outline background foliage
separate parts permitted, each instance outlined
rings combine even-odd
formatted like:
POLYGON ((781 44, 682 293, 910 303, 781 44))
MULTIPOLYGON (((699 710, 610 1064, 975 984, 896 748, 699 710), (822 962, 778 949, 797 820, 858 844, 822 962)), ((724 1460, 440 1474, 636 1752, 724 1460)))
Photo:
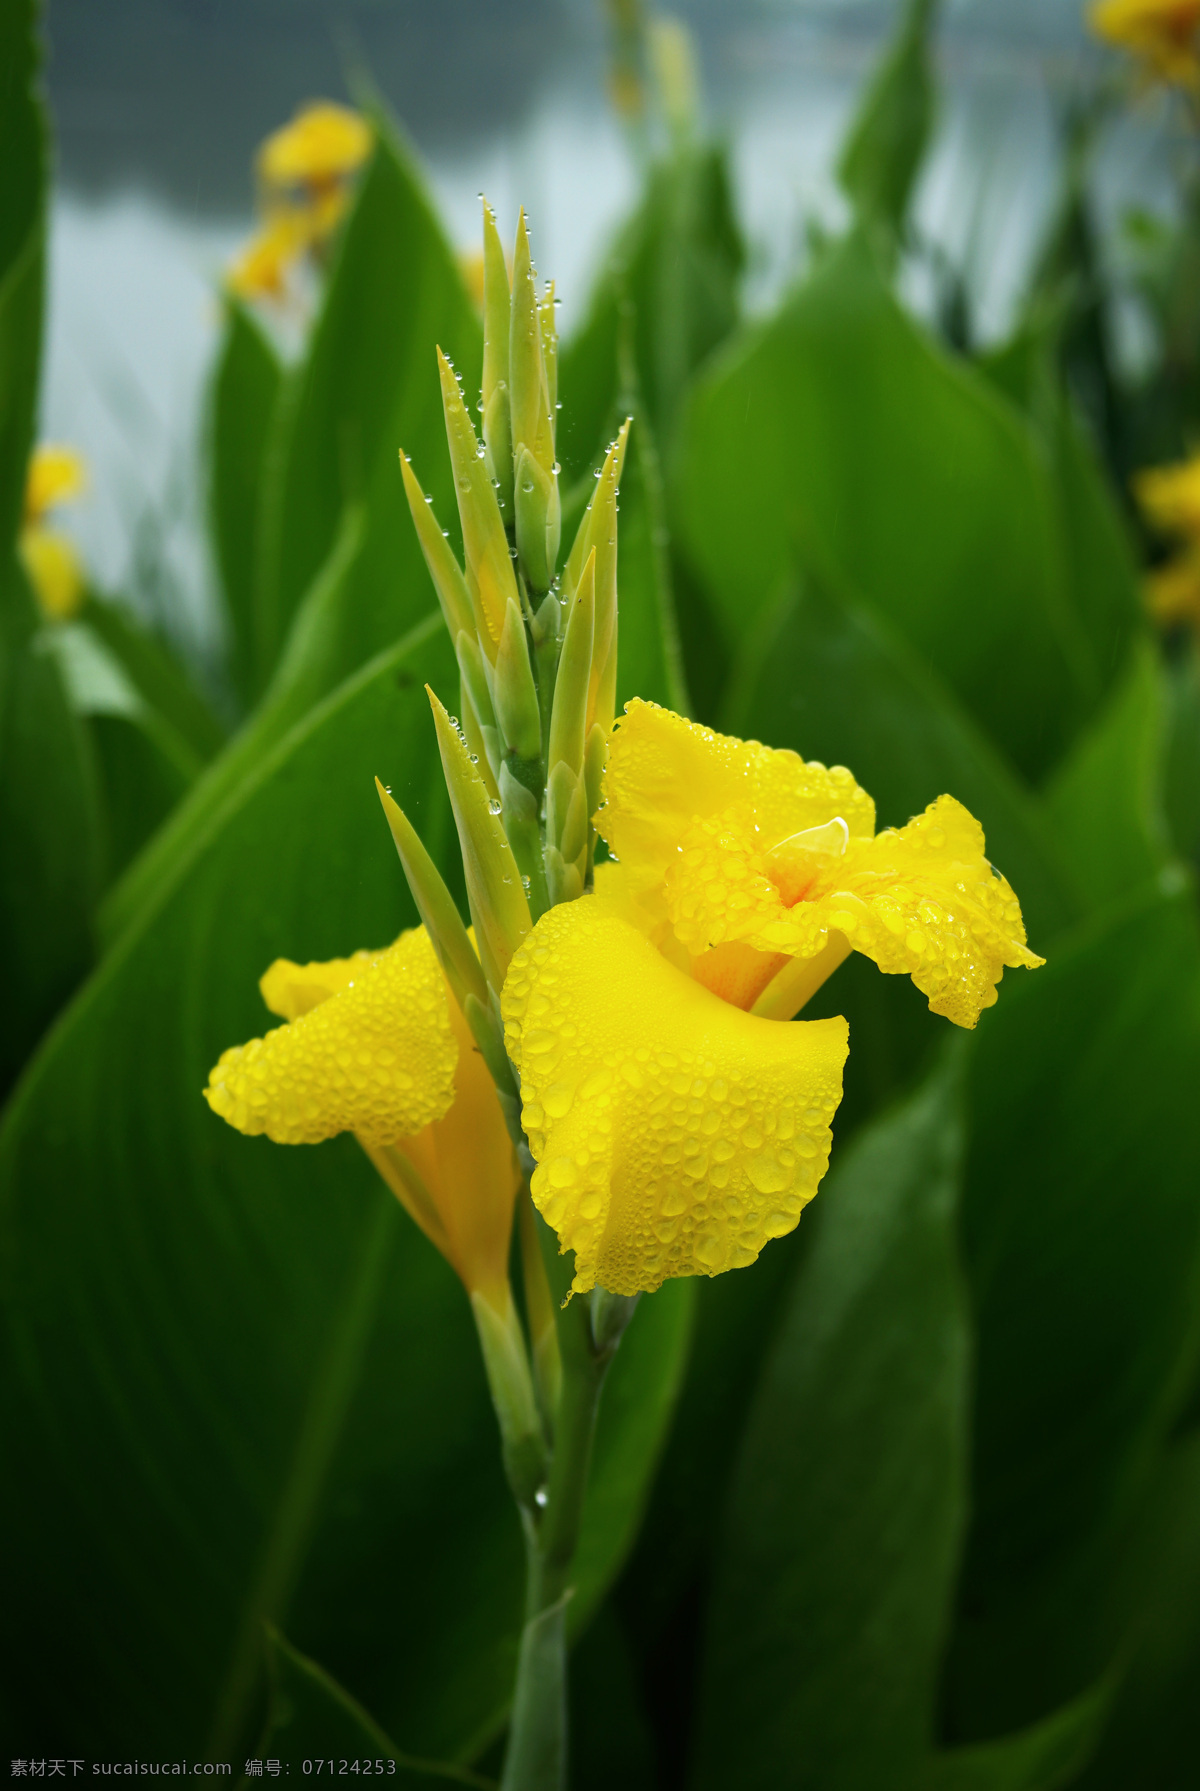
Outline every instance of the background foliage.
MULTIPOLYGON (((1176 289, 1165 291, 1163 352, 1136 389, 1123 383, 1080 305, 1095 271, 1075 173, 1012 343, 979 356, 914 319, 896 295, 934 96, 928 41, 936 10, 915 0, 849 134, 841 168, 855 216, 769 318, 740 319, 741 242, 723 150, 684 132, 662 148, 561 361, 564 487, 577 508, 618 416, 637 415, 621 508, 622 689, 854 771, 895 824, 949 789, 979 816, 1048 968, 1006 986, 974 1036, 950 1041, 910 984, 849 963, 812 1011, 847 1013, 853 1041, 832 1173, 805 1223, 746 1273, 668 1287, 643 1303, 607 1387, 574 1624, 575 1783, 855 1791, 1182 1788, 1200 1775, 1200 1107, 1200 957, 1193 876, 1200 847, 1200 687, 1194 639, 1152 637, 1138 597, 1139 538, 1123 497, 1132 454, 1178 454, 1197 419, 1176 289)), ((233 1136, 197 1095, 220 1048, 263 1027, 255 980, 272 956, 325 957, 389 938, 414 918, 373 797, 374 774, 389 781, 450 877, 455 857, 422 684, 453 697, 454 671, 401 497, 396 449, 411 453, 445 520, 454 513, 432 348, 438 340, 477 385, 481 329, 411 154, 385 119, 301 357, 285 366, 256 316, 230 301, 209 411, 209 522, 227 610, 229 728, 164 642, 97 593, 76 625, 122 666, 130 698, 101 713, 66 682, 13 551, 37 397, 46 163, 31 0, 0 0, 0 906, 7 1102, 0 1139, 7 1728, 22 1753, 391 1752, 406 1783, 481 1782, 493 1767, 520 1625, 520 1548, 461 1291, 346 1139, 297 1153, 233 1136)))

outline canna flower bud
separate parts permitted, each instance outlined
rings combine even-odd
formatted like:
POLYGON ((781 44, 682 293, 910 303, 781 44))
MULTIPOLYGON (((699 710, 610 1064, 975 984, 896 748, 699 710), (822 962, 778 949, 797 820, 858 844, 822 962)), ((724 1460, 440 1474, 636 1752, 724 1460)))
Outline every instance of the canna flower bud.
POLYGON ((541 727, 538 695, 530 659, 525 626, 517 600, 510 598, 493 670, 493 700, 505 752, 523 761, 539 761, 541 753, 541 727))
POLYGON ((514 856, 498 814, 458 730, 432 690, 426 687, 432 708, 444 772, 461 847, 470 910, 482 965, 491 989, 499 992, 513 952, 532 926, 528 903, 514 856))
POLYGON ((585 883, 589 842, 589 813, 585 760, 587 737, 587 699, 593 656, 595 607, 595 550, 586 562, 570 607, 555 687, 549 740, 546 822, 546 858, 548 883, 553 901, 571 900, 581 894, 585 883))
POLYGON ((454 641, 463 630, 474 634, 475 622, 471 598, 465 579, 433 510, 431 500, 422 493, 408 458, 401 449, 400 464, 407 499, 421 549, 431 576, 447 628, 454 641))
POLYGON ((482 387, 483 431, 487 469, 496 486, 499 506, 506 525, 511 525, 513 517, 513 461, 509 379, 510 292, 507 267, 492 208, 483 201, 483 283, 484 351, 482 387))
POLYGON ((524 212, 519 219, 514 265, 510 321, 509 362, 512 440, 514 464, 514 505, 517 548, 523 572, 532 590, 540 594, 549 589, 557 561, 561 531, 561 510, 555 454, 554 397, 557 387, 557 340, 554 326, 552 289, 539 305, 524 212))
POLYGON ((467 580, 480 642, 490 662, 494 659, 509 599, 519 596, 506 534, 494 489, 454 371, 439 348, 438 361, 450 456, 455 479, 467 570, 467 580))
POLYGON ((460 1009, 465 1011, 468 995, 486 1003, 487 987, 480 963, 453 899, 434 863, 403 811, 377 777, 376 786, 404 873, 422 922, 460 1009))
POLYGON ((564 585, 568 599, 575 590, 588 554, 596 553, 595 589, 595 637, 587 702, 588 723, 598 720, 607 731, 614 718, 617 645, 617 497, 632 419, 627 418, 605 457, 593 497, 580 524, 564 573, 564 585))

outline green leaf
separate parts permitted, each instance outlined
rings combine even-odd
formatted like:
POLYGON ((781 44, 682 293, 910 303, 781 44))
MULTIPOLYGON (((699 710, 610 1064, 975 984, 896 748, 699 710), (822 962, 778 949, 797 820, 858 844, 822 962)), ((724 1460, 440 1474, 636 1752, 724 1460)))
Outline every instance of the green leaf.
POLYGON ((1099 701, 1112 670, 1098 665, 1064 575, 1059 504, 1035 437, 1026 422, 969 368, 944 356, 887 292, 865 241, 854 236, 837 247, 772 320, 746 333, 700 383, 682 426, 672 509, 677 538, 713 602, 728 645, 734 645, 775 596, 794 559, 797 539, 807 541, 904 636, 1026 774, 1037 777, 1052 764, 1099 701))
POLYGON ((190 761, 192 776, 225 745, 226 731, 171 650, 137 621, 122 604, 93 596, 80 614, 80 623, 99 639, 118 664, 143 703, 174 738, 173 750, 181 765, 190 761))
POLYGON ((871 1791, 910 1784, 930 1742, 940 1652, 965 1506, 967 1438, 967 1318, 954 1238, 961 1139, 956 1075, 949 1065, 904 1107, 883 1118, 837 1163, 820 1195, 820 1229, 791 1289, 781 1330, 757 1389, 740 1450, 707 1623, 695 1780, 697 1786, 861 1788, 871 1791))
MULTIPOLYGON (((204 837, 214 817, 265 754, 343 679, 356 656, 350 578, 362 549, 364 526, 361 510, 348 511, 330 554, 295 617, 287 645, 262 703, 227 747, 195 783, 187 799, 107 896, 99 921, 105 945, 111 945, 157 895, 160 889, 204 837)), ((440 635, 439 618, 432 614, 418 633, 423 641, 440 635)))
POLYGON ((152 715, 105 712, 89 716, 87 726, 97 766, 105 821, 106 865, 110 874, 120 874, 187 793, 191 780, 163 744, 152 715))
POLYGON ((668 443, 683 392, 691 375, 735 327, 744 251, 733 210, 726 151, 718 146, 682 145, 648 171, 646 188, 637 209, 620 232, 597 282, 584 323, 563 347, 559 367, 560 423, 557 449, 569 479, 588 475, 623 418, 622 397, 630 382, 622 362, 627 354, 659 441, 668 443))
POLYGON ((270 1691, 267 1725, 258 1745, 258 1756, 265 1760, 278 1754, 298 1762, 305 1759, 393 1761, 399 1770, 388 1775, 389 1783, 399 1788, 439 1787, 454 1784, 490 1791, 492 1782, 464 1768, 440 1762, 418 1760, 399 1751, 365 1709, 318 1664, 297 1651, 269 1624, 265 1637, 269 1665, 270 1691))
POLYGON ((854 597, 830 569, 813 565, 799 591, 785 596, 763 620, 757 635, 744 650, 724 720, 733 731, 798 751, 805 758, 846 765, 877 802, 877 827, 900 826, 945 792, 967 805, 985 829, 989 855, 1016 888, 1035 948, 1055 937, 1083 911, 1080 894, 1043 815, 995 748, 942 683, 882 615, 854 597))
POLYGON ((1165 729, 1163 752, 1164 803, 1173 844, 1180 854, 1200 868, 1200 644, 1191 642, 1175 661, 1163 666, 1165 729))
POLYGON ((305 362, 290 379, 277 409, 269 449, 255 598, 255 688, 265 689, 301 599, 331 552, 347 506, 361 507, 365 520, 363 550, 355 575, 350 611, 357 631, 354 663, 360 664, 416 622, 432 606, 430 584, 403 496, 398 457, 401 448, 411 456, 423 489, 432 494, 444 527, 455 528, 455 506, 433 344, 439 343, 461 373, 468 398, 478 389, 482 353, 481 326, 465 292, 455 256, 445 239, 408 154, 380 123, 378 143, 344 232, 305 362))
POLYGON ((925 154, 933 122, 934 92, 929 40, 936 13, 936 0, 906 0, 897 33, 871 80, 841 152, 837 169, 839 181, 864 223, 881 227, 891 239, 901 237, 913 188, 925 154))
POLYGON ((93 955, 92 917, 100 880, 100 844, 93 771, 80 723, 71 712, 56 660, 41 649, 39 612, 13 548, 21 518, 34 423, 40 357, 44 261, 45 130, 36 82, 39 60, 35 39, 37 8, 25 0, 0 6, 0 839, 0 986, 5 989, 0 1044, 0 1094, 6 1092, 32 1046, 85 970, 93 955))
MULTIPOLYGON (((275 955, 320 959, 386 940, 415 919, 372 784, 376 772, 389 782, 445 872, 453 838, 421 680, 448 676, 450 644, 419 633, 357 674, 254 762, 190 841, 88 983, 26 1076, 0 1135, 0 1261, 6 1309, 0 1418, 6 1438, 0 1518, 23 1542, 6 1587, 7 1618, 24 1639, 4 1691, 22 1712, 23 1747, 53 1749, 67 1708, 78 1745, 105 1758, 162 1747, 223 1757, 248 1744, 259 1690, 264 1620, 286 1628, 293 1645, 324 1665, 405 1750, 424 1758, 471 1758, 504 1723, 522 1615, 523 1552, 466 1300, 456 1278, 386 1191, 351 1138, 300 1150, 242 1137, 210 1114, 199 1091, 220 1050, 269 1026, 254 985, 275 955)), ((576 1621, 585 1621, 628 1548, 681 1371, 691 1290, 681 1283, 643 1302, 605 1387, 585 1528, 576 1621)))
POLYGON ((680 650, 673 593, 669 538, 658 450, 648 415, 639 409, 631 434, 621 488, 619 511, 620 596, 617 713, 634 695, 658 702, 682 714, 691 712, 680 650))
POLYGON ((1094 1751, 1109 1711, 1113 1686, 1107 1678, 1068 1705, 1027 1730, 979 1746, 953 1750, 937 1756, 921 1781, 922 1791, 1055 1791, 1056 1787, 1077 1783, 1079 1773, 1094 1751))
POLYGON ((1156 650, 1146 641, 1134 655, 1126 676, 1097 721, 1084 733, 1046 791, 1047 810, 1059 842, 1094 906, 1119 898, 1156 877, 1165 865, 1169 850, 1161 796, 1161 768, 1163 727, 1161 678, 1156 650))
POLYGON ((253 687, 255 642, 254 589, 268 448, 274 415, 283 382, 283 370, 275 349, 251 311, 235 297, 225 297, 225 329, 212 380, 209 426, 209 523, 229 631, 229 659, 235 691, 248 703, 253 687))
POLYGON ((1130 1558, 1131 1602, 1134 1614, 1133 1646, 1096 1759, 1079 1783, 1083 1791, 1172 1791, 1193 1781, 1200 1761, 1200 1715, 1195 1694, 1200 1668, 1200 1434, 1194 1428, 1167 1451, 1130 1558))
POLYGON ((972 1522, 947 1683, 949 1733, 965 1741, 1025 1725, 1077 1695, 1107 1669, 1124 1633, 1123 1562, 1146 1503, 1162 1447, 1196 1370, 1195 1298, 1200 1262, 1200 1109, 1193 1095, 1200 1072, 1200 949, 1191 892, 1151 890, 1088 929, 1036 974, 1019 980, 982 1022, 971 1062, 969 1093, 972 1119, 964 1198, 965 1242, 978 1329, 972 1522))
POLYGON ((1089 636, 1093 661, 1105 677, 1117 674, 1135 640, 1145 636, 1145 616, 1139 588, 1139 572, 1127 522, 1054 362, 1056 317, 1046 312, 1029 320, 1005 346, 976 362, 981 372, 1023 411, 1035 433, 1058 498, 1064 571, 1074 608, 1089 636))
POLYGON ((69 704, 58 663, 39 632, 35 602, 21 567, 0 547, 0 857, 0 984, 4 991, 0 1044, 0 1098, 6 1093, 36 1041, 92 963, 95 947, 93 920, 101 873, 101 844, 95 771, 82 723, 69 704))
POLYGON ((32 0, 9 0, 0 10, 0 546, 6 553, 15 536, 21 514, 29 453, 32 444, 39 369, 44 268, 44 232, 45 130, 37 81, 40 59, 36 37, 38 9, 32 0))

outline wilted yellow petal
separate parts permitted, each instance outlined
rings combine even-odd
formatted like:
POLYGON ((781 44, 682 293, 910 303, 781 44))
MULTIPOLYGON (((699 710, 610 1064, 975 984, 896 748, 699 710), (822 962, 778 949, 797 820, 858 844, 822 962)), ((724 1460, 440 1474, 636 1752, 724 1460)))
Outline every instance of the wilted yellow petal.
POLYGON ((841 816, 852 835, 870 836, 874 830, 874 803, 845 768, 805 762, 796 753, 722 735, 656 705, 636 699, 628 704, 611 740, 596 826, 618 859, 629 864, 639 879, 658 880, 674 859, 682 835, 697 819, 734 812, 770 835, 766 844, 841 816))
POLYGON ((450 1019, 448 991, 433 948, 423 929, 414 929, 384 950, 321 966, 273 965, 262 981, 269 1002, 298 1017, 263 1037, 226 1051, 211 1072, 205 1095, 214 1111, 245 1134, 265 1134, 280 1143, 315 1143, 348 1129, 368 1144, 389 1145, 441 1117, 451 1106, 458 1049, 450 1019), (322 971, 327 972, 325 999, 320 997, 322 971))
POLYGON ((848 1043, 843 1019, 787 1024, 756 1018, 734 1008, 671 964, 638 929, 594 897, 584 897, 546 913, 513 957, 501 1000, 509 1052, 520 1072, 525 1129, 538 1166, 532 1181, 533 1197, 565 1248, 575 1250, 575 1291, 597 1284, 622 1295, 653 1289, 670 1276, 718 1273, 753 1261, 766 1242, 791 1230, 826 1169, 848 1043))
POLYGON ((369 126, 357 112, 332 102, 314 102, 301 108, 290 123, 269 136, 259 149, 257 166, 260 178, 269 186, 280 187, 323 183, 347 177, 360 167, 370 152, 372 138, 369 126))
POLYGON ((42 611, 52 621, 65 621, 77 614, 82 604, 86 587, 84 568, 77 549, 67 537, 45 527, 31 526, 22 530, 19 539, 20 556, 42 611))

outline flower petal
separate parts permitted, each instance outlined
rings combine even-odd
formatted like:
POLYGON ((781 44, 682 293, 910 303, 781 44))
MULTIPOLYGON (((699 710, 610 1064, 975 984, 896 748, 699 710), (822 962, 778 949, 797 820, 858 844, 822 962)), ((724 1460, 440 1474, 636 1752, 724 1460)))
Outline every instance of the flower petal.
POLYGON ((455 1269, 469 1292, 494 1292, 507 1287, 509 1247, 514 1203, 520 1183, 520 1173, 492 1077, 456 1002, 448 1002, 449 1015, 458 1046, 453 1105, 448 1113, 387 1151, 371 1151, 373 1161, 412 1214, 455 1269), (389 1160, 399 1152, 408 1160, 431 1197, 441 1235, 437 1234, 410 1200, 408 1187, 395 1179, 389 1160))
POLYGON ((245 1134, 265 1134, 280 1143, 314 1143, 350 1129, 367 1144, 388 1145, 445 1115, 454 1097, 454 1078, 458 1049, 450 1021, 447 988, 433 948, 423 929, 414 929, 380 952, 302 969, 309 983, 289 983, 288 971, 300 972, 302 967, 277 963, 264 979, 273 1001, 290 1001, 298 1017, 263 1037, 226 1051, 211 1072, 205 1095, 213 1110, 245 1134), (302 989, 312 991, 322 970, 338 988, 305 1009, 302 989))
MULTIPOLYGON (((1019 903, 1010 885, 987 863, 982 828, 957 800, 944 795, 904 828, 885 831, 871 840, 850 838, 842 855, 799 848, 793 856, 765 853, 751 826, 730 816, 692 824, 665 879, 665 907, 676 935, 693 954, 723 952, 734 942, 762 951, 813 960, 839 934, 886 972, 908 974, 929 999, 931 1009, 965 1027, 974 1027, 982 1009, 993 1004, 1004 966, 1036 967, 1044 961, 1027 950, 1019 903)), ((701 975, 704 958, 698 958, 694 974, 701 975)))
POLYGON ((753 1261, 767 1240, 792 1230, 826 1169, 847 1046, 847 1026, 842 1018, 794 1025, 759 1019, 730 1006, 666 960, 639 930, 590 896, 544 914, 513 958, 501 999, 509 1052, 520 1072, 526 1131, 538 1166, 531 1185, 536 1204, 576 1258, 575 1292, 600 1284, 620 1295, 654 1289, 670 1276, 718 1273, 753 1261))
POLYGON ((597 827, 615 855, 654 882, 663 876, 685 831, 698 819, 732 811, 758 824, 763 845, 768 848, 784 837, 842 816, 852 836, 871 837, 875 827, 874 803, 844 767, 805 762, 796 753, 722 735, 637 698, 629 703, 610 742, 597 827))

